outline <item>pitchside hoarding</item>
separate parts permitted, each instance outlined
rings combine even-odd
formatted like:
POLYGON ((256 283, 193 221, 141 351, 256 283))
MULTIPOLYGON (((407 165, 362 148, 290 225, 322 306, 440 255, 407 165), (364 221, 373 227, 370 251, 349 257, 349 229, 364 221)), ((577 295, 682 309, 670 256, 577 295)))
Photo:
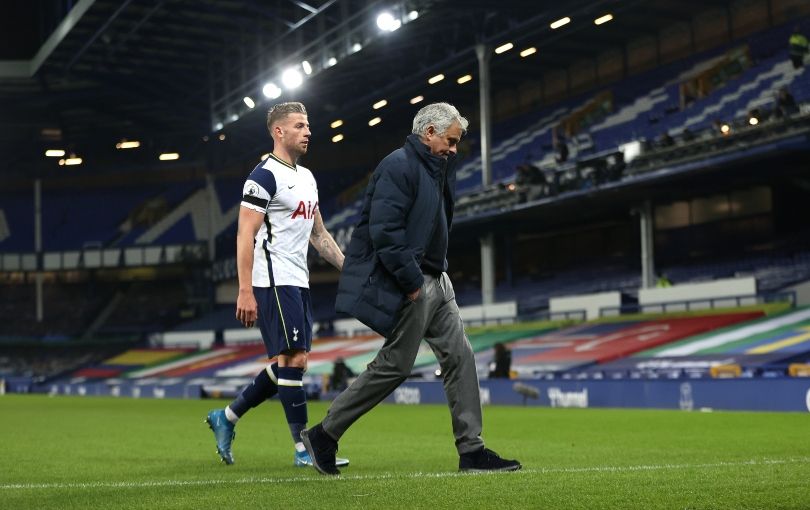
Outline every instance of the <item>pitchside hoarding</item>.
MULTIPOLYGON (((601 407, 616 408, 646 408, 696 410, 726 410, 791 411, 810 412, 810 378, 779 378, 775 379, 708 379, 559 381, 517 380, 490 380, 481 382, 481 399, 483 404, 508 405, 528 405, 550 407, 577 408, 601 407)), ((437 404, 446 403, 441 381, 405 382, 388 398, 387 402, 405 404, 437 404)))

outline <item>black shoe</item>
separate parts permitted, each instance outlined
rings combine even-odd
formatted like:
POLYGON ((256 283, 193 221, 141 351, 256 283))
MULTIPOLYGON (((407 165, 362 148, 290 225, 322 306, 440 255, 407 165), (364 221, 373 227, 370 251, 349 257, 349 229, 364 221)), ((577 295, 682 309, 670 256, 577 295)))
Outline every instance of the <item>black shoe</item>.
POLYGON ((336 454, 338 447, 338 443, 326 433, 321 424, 319 424, 310 429, 306 429, 301 432, 301 438, 312 460, 313 466, 321 473, 327 475, 339 475, 340 473, 336 466, 336 454))
POLYGON ((521 469, 521 464, 516 460, 509 460, 501 458, 497 453, 487 448, 482 449, 460 455, 459 467, 459 471, 472 472, 509 471, 515 471, 521 469))

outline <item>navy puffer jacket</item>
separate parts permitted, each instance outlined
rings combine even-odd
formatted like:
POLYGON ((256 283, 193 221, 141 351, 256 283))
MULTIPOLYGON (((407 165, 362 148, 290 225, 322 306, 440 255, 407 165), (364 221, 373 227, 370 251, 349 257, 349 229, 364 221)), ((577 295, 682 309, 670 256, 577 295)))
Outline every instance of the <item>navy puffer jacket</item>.
POLYGON ((394 151, 382 160, 375 170, 367 187, 360 219, 351 237, 339 283, 335 311, 353 316, 383 336, 389 336, 394 327, 397 313, 404 304, 407 294, 421 287, 424 280, 420 264, 437 222, 440 204, 440 189, 444 188, 448 230, 451 226, 455 197, 455 154, 446 159, 432 155, 428 146, 421 142, 418 135, 408 135, 403 147, 394 151), (446 173, 446 185, 442 187, 441 176, 446 173))

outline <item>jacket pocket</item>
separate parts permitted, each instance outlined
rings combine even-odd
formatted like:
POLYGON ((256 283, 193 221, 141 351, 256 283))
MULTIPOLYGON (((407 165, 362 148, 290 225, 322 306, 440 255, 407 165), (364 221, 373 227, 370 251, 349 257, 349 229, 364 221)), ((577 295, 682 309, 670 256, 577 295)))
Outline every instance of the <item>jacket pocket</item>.
POLYGON ((406 299, 393 277, 383 267, 379 260, 375 260, 375 264, 374 268, 363 286, 362 293, 365 301, 381 310, 392 314, 398 310, 406 299))

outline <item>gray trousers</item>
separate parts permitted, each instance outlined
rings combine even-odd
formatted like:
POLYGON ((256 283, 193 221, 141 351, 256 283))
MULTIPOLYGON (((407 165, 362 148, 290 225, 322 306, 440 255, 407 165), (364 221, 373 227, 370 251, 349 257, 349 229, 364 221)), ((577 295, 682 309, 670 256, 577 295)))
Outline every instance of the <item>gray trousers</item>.
POLYGON ((481 438, 482 416, 477 373, 473 351, 464 331, 452 285, 448 276, 444 274, 437 278, 427 274, 417 301, 407 303, 399 312, 395 328, 374 359, 353 383, 335 399, 322 423, 323 428, 329 435, 338 440, 354 422, 393 392, 410 374, 423 338, 427 341, 439 361, 444 379, 444 388, 451 414, 456 446, 459 454, 481 449, 484 444, 481 438))

